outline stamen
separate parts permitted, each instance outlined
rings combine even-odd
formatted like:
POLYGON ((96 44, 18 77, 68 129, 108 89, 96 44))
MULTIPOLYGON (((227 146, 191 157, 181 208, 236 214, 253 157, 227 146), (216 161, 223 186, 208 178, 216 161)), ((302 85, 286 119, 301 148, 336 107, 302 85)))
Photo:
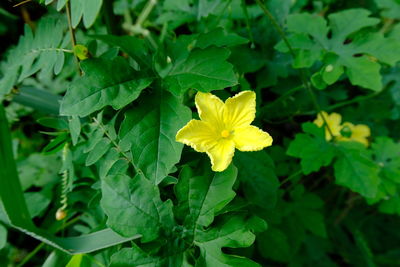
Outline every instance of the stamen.
POLYGON ((230 132, 228 130, 224 130, 221 132, 221 136, 224 138, 226 138, 230 136, 230 132))

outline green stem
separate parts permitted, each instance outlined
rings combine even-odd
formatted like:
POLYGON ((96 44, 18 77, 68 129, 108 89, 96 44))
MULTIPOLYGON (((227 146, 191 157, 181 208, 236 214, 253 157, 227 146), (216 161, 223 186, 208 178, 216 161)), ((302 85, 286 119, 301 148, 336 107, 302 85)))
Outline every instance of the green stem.
POLYGON ((25 257, 24 258, 17 266, 18 267, 22 267, 24 265, 33 257, 44 247, 45 243, 44 244, 43 242, 38 245, 25 257))
MULTIPOLYGON (((17 267, 21 267, 24 265, 41 250, 46 244, 43 242, 42 242, 34 248, 27 256, 25 256, 21 263, 18 264, 17 267)), ((80 216, 77 216, 66 223, 56 231, 57 232, 63 230, 70 225, 76 222, 80 219, 80 216)))
MULTIPOLYGON (((300 75, 300 77, 304 86, 307 90, 310 96, 312 102, 314 106, 317 111, 317 113, 321 114, 321 116, 324 122, 325 126, 332 137, 334 137, 333 133, 329 126, 325 117, 321 112, 321 109, 316 97, 316 96, 311 86, 306 77, 306 75, 304 69, 299 69, 300 75)), ((295 57, 295 53, 285 34, 283 30, 274 17, 268 9, 263 3, 261 0, 256 0, 257 3, 263 11, 265 15, 269 18, 272 24, 278 32, 284 42, 288 48, 290 53, 294 59, 295 57)))
POLYGON ((72 26, 71 15, 70 5, 70 1, 67 1, 66 6, 66 11, 68 23, 69 30, 71 38, 72 47, 74 52, 74 56, 78 71, 78 72, 81 76, 82 74, 79 64, 79 60, 74 49, 76 45, 76 41, 75 32, 72 26))
POLYGON ((282 187, 284 184, 298 176, 302 174, 302 170, 300 170, 292 174, 285 179, 280 183, 280 187, 282 187))
POLYGON ((241 0, 241 5, 245 16, 246 28, 247 32, 248 32, 251 43, 251 45, 252 49, 255 45, 253 33, 252 33, 250 25, 250 21, 248 12, 246 2, 245 4, 245 0, 241 0))
POLYGON ((143 23, 147 18, 157 3, 157 0, 149 0, 144 8, 139 15, 137 19, 135 24, 138 25, 142 25, 143 23))

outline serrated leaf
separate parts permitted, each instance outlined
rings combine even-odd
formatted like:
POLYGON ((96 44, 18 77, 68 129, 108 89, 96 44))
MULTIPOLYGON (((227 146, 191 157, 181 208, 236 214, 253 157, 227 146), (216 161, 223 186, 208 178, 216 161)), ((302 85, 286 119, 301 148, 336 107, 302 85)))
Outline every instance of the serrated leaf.
POLYGON ((232 216, 222 221, 216 226, 205 232, 198 232, 195 240, 195 244, 200 247, 200 257, 197 263, 201 266, 260 266, 258 263, 246 258, 226 254, 221 251, 222 247, 226 247, 237 248, 250 246, 255 241, 255 235, 250 231, 246 221, 242 218, 238 216, 232 216))
POLYGON ((152 241, 158 237, 162 227, 172 227, 173 222, 172 213, 172 203, 169 201, 163 202, 161 201, 158 188, 151 182, 139 174, 132 178, 121 174, 113 176, 108 176, 102 180, 102 194, 101 205, 104 211, 108 215, 107 225, 122 236, 128 236, 141 235, 142 242, 152 241))
POLYGON ((325 139, 325 132, 323 128, 318 128, 315 124, 311 123, 306 123, 302 125, 303 129, 307 134, 300 133, 296 135, 295 139, 290 143, 287 153, 290 156, 296 157, 301 159, 301 166, 304 174, 308 174, 312 172, 317 171, 323 166, 328 166, 331 162, 335 154, 335 150, 331 143, 327 142, 325 139))
POLYGON ((358 193, 367 198, 373 198, 377 193, 380 180, 378 175, 379 171, 379 167, 372 161, 365 148, 362 144, 353 142, 341 142, 338 148, 340 152, 334 166, 336 182, 338 184, 347 187, 353 191, 358 193))
POLYGON ((222 28, 217 28, 213 30, 206 33, 203 33, 198 36, 195 45, 199 48, 203 49, 213 45, 219 47, 227 47, 239 45, 249 43, 248 39, 245 38, 233 33, 228 33, 222 28))
POLYGON ((232 188, 237 176, 237 168, 232 164, 224 171, 201 176, 196 176, 190 171, 186 170, 180 174, 179 181, 175 188, 179 202, 181 207, 187 208, 186 213, 187 214, 186 223, 189 227, 195 227, 202 226, 206 227, 210 225, 214 219, 215 214, 228 204, 234 197, 236 195, 232 188))
POLYGON ((122 124, 120 133, 121 143, 121 147, 125 150, 130 149, 132 153, 133 162, 137 169, 141 171, 150 180, 154 183, 159 184, 171 171, 175 164, 179 161, 183 145, 175 141, 175 136, 179 129, 185 125, 191 118, 191 113, 189 109, 181 103, 179 99, 165 91, 146 96, 138 106, 126 113, 125 118, 122 124))
POLYGON ((82 117, 86 116, 108 105, 112 106, 115 109, 120 109, 127 105, 138 97, 143 89, 151 85, 152 79, 140 77, 139 73, 135 71, 131 68, 126 60, 121 57, 118 57, 112 60, 102 59, 89 59, 81 62, 81 67, 84 73, 82 77, 73 82, 63 99, 60 110, 61 115, 76 115, 82 117))
MULTIPOLYGON (((334 13, 328 16, 330 22, 328 28, 324 19, 315 15, 305 14, 296 14, 288 16, 288 30, 295 33, 288 38, 295 52, 295 59, 292 65, 297 68, 312 67, 317 61, 322 61, 324 65, 320 72, 320 75, 313 75, 313 84, 322 90, 326 87, 324 83, 328 84, 332 84, 338 80, 341 74, 343 69, 353 85, 356 85, 376 91, 382 90, 382 78, 380 73, 381 63, 393 65, 400 60, 400 42, 393 37, 385 38, 382 33, 372 33, 363 29, 379 23, 379 19, 370 17, 370 11, 363 9, 349 9, 340 12, 334 13), (325 70, 328 65, 339 71, 337 73, 330 71, 333 75, 328 75, 325 70), (334 66, 329 62, 333 56, 337 56, 334 66), (329 28, 333 36, 328 37, 329 28), (325 54, 330 56, 325 58, 325 54)), ((284 43, 280 42, 276 47, 280 51, 285 52, 289 52, 284 43)))
POLYGON ((229 56, 230 53, 228 49, 213 47, 203 49, 194 49, 188 56, 173 63, 172 68, 165 80, 167 85, 167 89, 176 95, 181 95, 188 89, 192 88, 204 92, 209 92, 213 90, 220 90, 237 84, 237 78, 234 73, 232 64, 228 63, 226 60, 229 56))
POLYGON ((110 267, 122 267, 126 266, 135 267, 141 267, 145 266, 147 267, 170 266, 178 266, 187 267, 192 266, 184 262, 183 253, 172 253, 163 257, 158 256, 147 253, 137 246, 134 243, 132 248, 125 248, 112 255, 110 267))
POLYGON ((239 170, 238 177, 241 182, 246 197, 248 201, 263 208, 272 208, 275 206, 277 199, 277 192, 280 184, 275 172, 275 167, 273 161, 265 151, 261 151, 257 152, 252 152, 238 153, 235 157, 234 161, 239 170))

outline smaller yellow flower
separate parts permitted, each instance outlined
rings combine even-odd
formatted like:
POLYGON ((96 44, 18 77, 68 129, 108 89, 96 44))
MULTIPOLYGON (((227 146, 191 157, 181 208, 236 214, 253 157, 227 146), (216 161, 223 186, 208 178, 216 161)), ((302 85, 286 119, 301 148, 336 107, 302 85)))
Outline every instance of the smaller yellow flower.
POLYGON ((327 128, 326 126, 325 129, 325 137, 328 142, 332 139, 332 136, 328 129, 329 128, 335 137, 340 135, 341 127, 341 122, 342 118, 340 114, 336 113, 327 114, 325 111, 321 111, 317 116, 317 119, 313 121, 318 127, 322 127, 325 123, 322 117, 323 115, 325 119, 328 126, 327 128))
POLYGON ((201 120, 191 120, 181 129, 177 132, 176 140, 190 146, 198 152, 206 152, 210 159, 213 171, 222 171, 226 169, 231 162, 234 155, 235 148, 241 151, 255 151, 260 150, 272 144, 272 137, 267 133, 254 126, 250 125, 255 118, 256 108, 256 94, 251 91, 244 91, 234 96, 229 98, 224 102, 216 96, 209 93, 198 92, 195 97, 195 103, 201 120))
MULTIPOLYGON (((317 115, 317 119, 313 121, 318 127, 322 127, 325 124, 322 118, 321 113, 325 118, 326 122, 330 129, 334 137, 339 141, 354 141, 359 142, 367 146, 369 145, 368 137, 370 136, 370 128, 366 125, 361 124, 357 125, 353 125, 353 124, 349 122, 345 122, 341 125, 342 118, 340 114, 336 113, 327 114, 325 111, 323 111, 317 115)), ((326 126, 325 128, 325 137, 327 141, 332 140, 332 136, 326 126)))
POLYGON ((370 133, 370 128, 366 125, 361 124, 357 125, 353 125, 352 123, 346 122, 342 124, 341 136, 337 137, 339 141, 356 141, 361 143, 368 147, 369 143, 368 138, 370 136, 371 132, 370 133))

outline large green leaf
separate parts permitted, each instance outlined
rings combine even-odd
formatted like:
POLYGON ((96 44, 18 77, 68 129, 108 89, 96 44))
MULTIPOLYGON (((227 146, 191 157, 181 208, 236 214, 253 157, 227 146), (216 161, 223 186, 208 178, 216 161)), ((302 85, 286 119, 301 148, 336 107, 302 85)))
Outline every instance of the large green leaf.
POLYGON ((145 266, 148 267, 171 266, 182 267, 186 267, 193 266, 188 263, 185 260, 182 252, 174 251, 168 255, 168 254, 164 257, 153 255, 144 251, 134 243, 132 248, 125 248, 112 255, 110 267, 123 267, 127 266, 134 267, 141 267, 145 266))
POLYGON ((172 68, 165 79, 169 91, 177 95, 184 93, 187 89, 192 88, 204 92, 209 92, 213 90, 220 90, 237 84, 237 78, 233 70, 233 65, 229 63, 225 60, 229 57, 230 51, 224 48, 211 47, 204 49, 195 49, 191 51, 187 57, 181 58, 174 62, 172 68))
POLYGON ((206 227, 210 225, 214 219, 214 215, 229 203, 234 198, 235 194, 232 188, 237 176, 237 168, 232 164, 224 171, 198 176, 194 175, 189 167, 185 167, 182 171, 179 177, 179 181, 175 188, 180 207, 180 212, 186 215, 186 223, 190 227, 195 227, 202 226, 206 227))
POLYGON ((158 237, 162 227, 169 227, 173 224, 172 211, 172 204, 170 201, 164 202, 161 201, 158 188, 154 184, 143 177, 143 175, 138 174, 133 178, 123 175, 112 175, 108 176, 102 180, 102 195, 101 204, 104 211, 108 215, 107 225, 115 231, 124 236, 131 236, 140 235, 143 242, 152 241, 158 237))
POLYGON ((255 240, 255 236, 249 229, 248 222, 239 216, 232 216, 220 221, 216 227, 204 232, 200 232, 196 235, 195 244, 200 247, 200 257, 198 261, 199 266, 260 266, 259 264, 249 259, 232 255, 225 254, 220 250, 224 247, 238 248, 250 246, 255 240))
POLYGON ((157 92, 147 96, 141 100, 138 106, 126 113, 125 118, 122 124, 120 133, 121 141, 121 147, 126 150, 130 148, 132 153, 133 162, 137 170, 143 172, 144 176, 158 185, 172 170, 175 164, 179 161, 183 145, 175 141, 175 137, 178 130, 186 124, 191 119, 191 113, 189 109, 181 103, 179 99, 165 91, 157 92))
MULTIPOLYGON (((344 71, 352 84, 373 90, 378 91, 382 89, 382 78, 380 73, 381 63, 393 65, 400 60, 400 42, 390 37, 386 38, 382 33, 378 33, 367 31, 360 31, 367 27, 373 26, 379 23, 379 19, 369 17, 370 11, 363 9, 350 9, 329 15, 329 27, 324 19, 316 15, 306 14, 308 13, 290 15, 287 22, 289 31, 294 33, 288 38, 295 51, 294 67, 298 68, 311 67, 318 61, 322 61, 323 65, 319 72, 316 73, 313 81, 315 86, 322 89, 338 80, 344 71), (330 30, 332 33, 331 37, 327 37, 330 30)), ((276 47, 280 51, 285 52, 289 51, 284 42, 280 42, 276 47)))
POLYGON ((11 226, 34 238, 63 251, 72 254, 87 253, 102 249, 131 240, 140 237, 139 235, 127 237, 121 237, 110 229, 105 229, 85 235, 74 237, 68 237, 62 238, 52 235, 49 231, 37 228, 34 224, 30 217, 18 177, 16 166, 13 156, 13 151, 11 145, 11 138, 7 120, 5 116, 4 108, 0 104, 0 136, 1 140, 0 153, 0 196, 6 217, 6 222, 11 226))
POLYGON ((338 158, 334 165, 336 183, 345 186, 367 198, 373 198, 377 193, 380 180, 378 175, 379 171, 378 165, 373 161, 365 148, 362 144, 354 142, 341 142, 338 147, 339 153, 338 158))
POLYGON ((280 184, 275 172, 275 167, 273 161, 265 151, 260 151, 258 152, 251 152, 239 153, 235 156, 234 161, 239 170, 238 175, 239 180, 240 180, 246 197, 250 202, 263 208, 272 208, 275 206, 277 199, 277 192, 280 184))
POLYGON ((86 60, 81 63, 81 67, 84 73, 82 77, 73 82, 63 100, 61 104, 60 113, 63 115, 77 115, 83 117, 108 105, 112 106, 115 109, 120 109, 136 99, 144 88, 148 87, 151 83, 153 79, 140 77, 139 73, 133 70, 125 59, 120 56, 112 60, 104 59, 92 59, 86 60))
POLYGON ((335 155, 335 150, 333 145, 325 140, 325 130, 322 128, 318 128, 315 124, 311 123, 306 123, 302 125, 304 133, 296 134, 295 139, 291 142, 287 152, 288 155, 302 159, 301 160, 301 166, 304 174, 308 174, 312 172, 317 171, 323 166, 329 165, 335 155))

